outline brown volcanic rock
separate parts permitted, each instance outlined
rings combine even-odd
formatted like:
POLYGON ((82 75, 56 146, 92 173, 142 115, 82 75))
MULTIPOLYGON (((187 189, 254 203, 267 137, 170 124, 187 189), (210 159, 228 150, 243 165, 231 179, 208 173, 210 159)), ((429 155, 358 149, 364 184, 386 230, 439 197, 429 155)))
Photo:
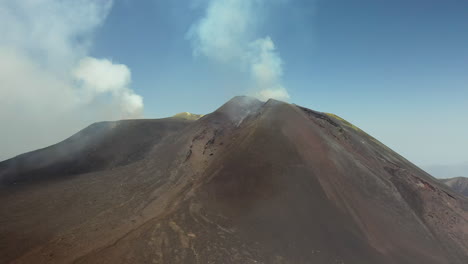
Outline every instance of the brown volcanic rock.
MULTIPOLYGON (((127 163, 71 175, 65 170, 52 170, 57 176, 49 179, 46 168, 32 180, 16 184, 11 169, 0 193, 1 224, 0 229, 0 262, 33 263, 335 263, 465 263, 468 258, 468 201, 362 131, 338 117, 272 100, 265 103, 246 97, 236 97, 213 113, 161 136, 156 129, 141 138, 147 138, 149 147, 139 158, 127 163)), ((123 138, 133 138, 132 134, 121 133, 123 138)), ((88 164, 94 164, 94 156, 87 159, 88 164)), ((28 166, 24 165, 21 171, 28 171, 28 166)))
POLYGON ((465 196, 468 196, 468 178, 464 177, 454 177, 456 178, 441 179, 442 182, 447 185, 454 190, 459 193, 465 196))

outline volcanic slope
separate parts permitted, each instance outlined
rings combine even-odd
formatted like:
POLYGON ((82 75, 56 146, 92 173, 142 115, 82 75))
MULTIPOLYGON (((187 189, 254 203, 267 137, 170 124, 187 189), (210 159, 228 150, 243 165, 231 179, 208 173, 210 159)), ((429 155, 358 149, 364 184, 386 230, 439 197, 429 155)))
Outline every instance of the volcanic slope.
POLYGON ((24 154, 0 163, 0 182, 7 183, 18 183, 37 180, 42 181, 56 177, 62 178, 66 175, 71 175, 112 168, 128 164, 142 159, 151 147, 168 135, 185 127, 192 122, 179 118, 167 118, 156 120, 124 120, 113 122, 101 122, 93 124, 67 139, 59 143, 46 148, 24 154))
MULTIPOLYGON (((148 150, 132 162, 71 174, 65 168, 52 170, 54 177, 49 177, 46 169, 35 175, 33 180, 16 181, 15 170, 0 162, 2 184, 0 192, 0 263, 366 263, 468 263, 468 200, 441 183, 359 129, 339 117, 272 100, 265 103, 248 97, 235 97, 216 111, 161 136, 156 130, 140 136, 148 141, 148 150)), ((27 179, 29 167, 35 164, 24 164, 18 172, 19 179, 27 179)), ((118 133, 123 141, 135 135, 127 133, 118 133)), ((27 159, 29 155, 41 155, 35 152, 17 158, 27 159)), ((92 155, 85 160, 91 164, 95 161, 92 155)), ((15 165, 15 159, 6 162, 15 165)), ((149 122, 170 122, 162 120, 149 122)))
POLYGON ((441 180, 441 181, 457 192, 463 195, 468 197, 468 178, 464 177, 454 177, 456 178, 442 179, 441 180))

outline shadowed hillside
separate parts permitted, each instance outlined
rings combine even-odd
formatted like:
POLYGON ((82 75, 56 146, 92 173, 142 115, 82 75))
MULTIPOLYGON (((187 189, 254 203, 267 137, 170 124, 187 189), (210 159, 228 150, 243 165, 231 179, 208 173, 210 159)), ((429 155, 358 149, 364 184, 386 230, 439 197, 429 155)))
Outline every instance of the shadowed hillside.
POLYGON ((455 177, 457 178, 441 179, 441 181, 457 192, 463 195, 468 197, 468 178, 462 177, 455 177))
POLYGON ((32 181, 37 180, 42 181, 55 177, 60 177, 112 168, 129 164, 144 158, 146 153, 156 144, 168 135, 187 126, 191 122, 175 118, 155 120, 125 120, 113 122, 102 122, 93 124, 62 142, 49 147, 24 154, 0 163, 0 179, 1 183, 20 184, 25 181, 32 181))
POLYGON ((194 121, 176 119, 124 121, 111 129, 101 124, 94 125, 65 141, 49 148, 25 154, 0 164, 1 190, 0 263, 36 263, 353 263, 360 264, 465 263, 468 258, 468 200, 452 190, 353 125, 336 116, 273 100, 264 103, 250 97, 235 97, 214 112, 194 121), (67 151, 83 139, 86 147, 67 151))

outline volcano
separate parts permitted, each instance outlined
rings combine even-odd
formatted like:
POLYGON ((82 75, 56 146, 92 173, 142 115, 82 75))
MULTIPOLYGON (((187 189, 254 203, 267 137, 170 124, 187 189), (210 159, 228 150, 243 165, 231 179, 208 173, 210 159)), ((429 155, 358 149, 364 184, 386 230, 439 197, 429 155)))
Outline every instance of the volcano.
POLYGON ((468 199, 437 180, 355 126, 337 116, 274 100, 264 102, 248 97, 235 97, 211 114, 195 118, 176 117, 156 120, 128 120, 94 124, 62 142, 0 163, 0 263, 342 263, 397 264, 412 263, 438 264, 445 263, 468 264, 468 199))

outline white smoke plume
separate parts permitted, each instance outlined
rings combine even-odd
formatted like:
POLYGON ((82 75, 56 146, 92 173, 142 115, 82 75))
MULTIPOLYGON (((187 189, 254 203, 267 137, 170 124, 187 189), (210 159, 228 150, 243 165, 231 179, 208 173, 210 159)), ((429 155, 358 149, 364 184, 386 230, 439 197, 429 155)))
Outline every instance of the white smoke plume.
POLYGON ((281 100, 289 100, 289 94, 281 82, 283 73, 282 66, 282 61, 275 49, 275 45, 269 36, 263 37, 259 37, 257 33, 260 22, 260 15, 268 2, 265 0, 208 0, 206 3, 205 15, 191 27, 188 33, 188 38, 191 40, 195 56, 203 55, 220 63, 236 64, 243 70, 249 71, 254 87, 254 95, 262 100, 266 100, 270 98, 281 100))
POLYGON ((76 0, 72 1, 52 0, 1 0, 0 5, 0 110, 0 160, 31 150, 58 142, 93 122, 137 117, 141 116, 143 108, 143 99, 130 88, 131 76, 129 68, 122 64, 116 64, 109 60, 93 58, 89 56, 93 35, 106 18, 112 6, 112 0, 76 0))
POLYGON ((110 93, 113 97, 117 99, 120 105, 121 117, 123 118, 140 116, 143 108, 143 101, 142 97, 136 94, 129 87, 131 80, 131 74, 129 69, 126 65, 113 63, 109 60, 105 59, 98 59, 90 57, 83 58, 73 72, 73 76, 78 80, 82 82, 82 89, 92 98, 101 94, 110 93))

